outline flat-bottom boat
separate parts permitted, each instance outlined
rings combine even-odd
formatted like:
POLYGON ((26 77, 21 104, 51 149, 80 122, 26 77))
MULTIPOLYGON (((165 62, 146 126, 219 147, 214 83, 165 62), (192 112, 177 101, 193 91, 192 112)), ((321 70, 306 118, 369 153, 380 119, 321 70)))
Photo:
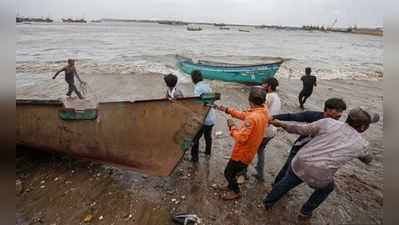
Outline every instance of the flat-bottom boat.
POLYGON ((203 95, 199 97, 187 97, 171 101, 167 99, 156 99, 135 101, 103 102, 94 105, 81 100, 38 100, 16 99, 16 144, 53 152, 65 153, 93 160, 112 164, 132 169, 149 175, 162 176, 168 176, 183 157, 185 151, 190 147, 192 139, 199 130, 210 109, 209 104, 220 98, 220 93, 203 95))

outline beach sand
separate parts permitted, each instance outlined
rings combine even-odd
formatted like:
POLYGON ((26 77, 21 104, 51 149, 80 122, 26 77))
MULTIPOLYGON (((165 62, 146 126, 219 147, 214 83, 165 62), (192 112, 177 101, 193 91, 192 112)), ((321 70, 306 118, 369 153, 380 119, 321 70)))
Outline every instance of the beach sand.
MULTIPOLYGON (((242 187, 242 198, 236 201, 225 202, 220 197, 220 192, 212 187, 216 184, 222 184, 225 180, 223 174, 224 169, 231 153, 233 142, 227 131, 226 118, 223 114, 217 112, 217 122, 213 132, 223 133, 214 137, 212 156, 208 160, 202 152, 198 165, 194 165, 189 160, 189 151, 170 177, 151 177, 127 170, 61 155, 50 154, 23 148, 17 148, 17 193, 16 214, 17 224, 126 224, 149 225, 172 224, 171 215, 178 212, 188 212, 197 214, 202 220, 202 224, 224 225, 229 224, 301 224, 296 217, 302 205, 313 190, 305 185, 299 186, 278 202, 271 212, 266 212, 261 204, 264 197, 271 189, 271 184, 276 174, 284 163, 291 145, 297 137, 280 130, 277 136, 268 144, 265 162, 265 183, 259 183, 252 176, 242 187)), ((354 160, 339 170, 336 176, 336 189, 315 212, 310 224, 383 224, 383 176, 384 172, 383 119, 383 102, 382 81, 330 80, 319 80, 314 92, 305 105, 305 110, 323 110, 323 102, 329 97, 342 97, 350 107, 365 106, 381 115, 381 121, 371 126, 364 136, 370 143, 370 150, 375 160, 368 166, 354 160)), ((129 75, 87 75, 82 78, 89 82, 89 99, 100 101, 146 99, 163 97, 165 92, 163 80, 159 74, 133 74, 129 75)), ((66 85, 62 78, 53 81, 49 78, 37 75, 17 75, 17 98, 54 99, 64 97, 66 85)), ((211 81, 214 91, 223 94, 219 104, 245 109, 248 105, 248 86, 211 81)), ((300 81, 292 79, 280 79, 279 93, 282 103, 282 112, 298 112, 297 95, 301 87, 300 81)), ((186 96, 190 96, 193 91, 192 83, 186 81, 179 84, 186 96)), ((253 173, 255 168, 251 165, 248 172, 253 173)), ((204 150, 204 144, 202 139, 200 149, 204 150)))

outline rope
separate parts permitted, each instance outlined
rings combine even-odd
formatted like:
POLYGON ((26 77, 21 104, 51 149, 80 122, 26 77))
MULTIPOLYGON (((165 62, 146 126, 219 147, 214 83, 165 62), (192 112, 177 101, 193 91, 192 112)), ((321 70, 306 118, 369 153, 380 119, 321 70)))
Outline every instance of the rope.
POLYGON ((99 101, 98 100, 98 97, 96 96, 94 91, 93 90, 89 85, 88 83, 83 81, 84 82, 80 82, 80 88, 79 88, 83 95, 86 96, 89 92, 94 98, 95 102, 99 101))
POLYGON ((86 95, 87 93, 87 86, 88 86, 86 82, 80 82, 80 90, 83 95, 86 95))

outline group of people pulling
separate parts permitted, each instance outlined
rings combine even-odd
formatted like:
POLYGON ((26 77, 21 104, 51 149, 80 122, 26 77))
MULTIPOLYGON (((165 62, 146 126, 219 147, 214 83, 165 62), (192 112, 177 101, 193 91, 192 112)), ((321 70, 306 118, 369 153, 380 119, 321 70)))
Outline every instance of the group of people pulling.
MULTIPOLYGON (((275 135, 277 126, 287 132, 300 135, 294 143, 286 161, 274 180, 271 191, 264 198, 263 203, 266 210, 271 210, 274 204, 292 189, 301 184, 305 183, 314 190, 299 212, 299 217, 306 219, 311 218, 313 212, 329 195, 334 189, 334 176, 337 170, 351 160, 358 159, 368 165, 372 160, 372 156, 367 152, 368 143, 360 134, 368 129, 370 124, 379 121, 379 116, 359 107, 351 109, 345 122, 339 120, 347 107, 346 103, 341 98, 330 98, 324 102, 324 111, 307 111, 280 114, 281 103, 276 89, 279 84, 276 78, 269 78, 260 86, 250 87, 248 99, 249 106, 247 110, 243 111, 221 105, 213 105, 215 109, 241 121, 238 125, 231 119, 227 119, 227 125, 230 135, 235 141, 230 159, 225 168, 224 175, 227 181, 227 185, 221 185, 220 189, 226 192, 221 196, 225 200, 233 200, 241 197, 239 185, 237 179, 238 175, 247 173, 247 169, 257 154, 256 172, 255 176, 259 181, 264 181, 264 157, 266 145, 270 142, 275 135)), ((191 153, 192 162, 198 162, 198 142, 203 134, 205 138, 205 153, 208 157, 211 153, 212 139, 212 128, 215 123, 215 113, 211 110, 198 134, 194 137, 191 153)), ((316 78, 310 74, 310 68, 306 68, 306 75, 301 78, 305 86, 298 97, 301 109, 307 98, 312 94, 313 88, 316 84, 316 78)), ((212 91, 209 85, 203 81, 200 71, 194 70, 191 75, 194 86, 194 94, 199 95, 212 91)), ((168 87, 167 97, 172 99, 180 97, 170 93, 182 93, 176 89, 177 77, 172 74, 165 76, 165 81, 168 87)))
MULTIPOLYGON (((329 195, 334 189, 334 176, 337 170, 352 159, 358 159, 368 165, 373 159, 367 150, 368 143, 360 134, 368 129, 370 124, 379 121, 379 116, 359 107, 351 109, 345 122, 339 120, 342 114, 347 108, 346 104, 341 98, 330 98, 324 102, 324 112, 314 111, 305 111, 294 113, 280 114, 281 102, 276 90, 279 84, 276 78, 269 78, 264 81, 263 85, 250 88, 248 99, 249 106, 247 110, 243 111, 221 105, 215 105, 211 107, 234 118, 240 120, 240 124, 235 123, 233 119, 227 119, 227 125, 230 135, 235 140, 231 156, 224 170, 224 175, 227 181, 227 185, 221 185, 220 189, 226 192, 221 197, 226 200, 233 200, 241 197, 239 185, 236 178, 242 174, 246 174, 248 167, 257 154, 256 172, 255 177, 260 181, 264 181, 264 157, 266 146, 275 137, 277 127, 281 128, 287 132, 300 135, 294 143, 285 164, 278 173, 272 185, 272 190, 265 197, 263 201, 266 210, 272 209, 273 205, 292 189, 304 182, 315 190, 301 208, 299 216, 305 219, 311 218, 313 212, 329 195)), ((215 111, 211 109, 204 121, 202 126, 193 139, 191 150, 191 161, 195 163, 199 161, 199 140, 203 135, 205 139, 205 153, 208 158, 211 154, 212 144, 212 129, 216 120, 215 111)), ((301 78, 304 86, 298 97, 301 109, 316 85, 316 77, 311 75, 311 68, 305 68, 306 75, 301 78)), ((60 70, 54 75, 53 80, 60 72, 65 71, 65 78, 69 88, 67 95, 71 95, 74 90, 79 98, 83 98, 74 84, 74 75, 82 82, 76 72, 73 60, 68 60, 68 65, 60 70)), ((194 70, 191 74, 191 78, 194 85, 194 95, 199 96, 203 94, 212 92, 210 85, 204 81, 200 71, 194 70)), ((177 76, 170 74, 163 77, 167 86, 166 97, 170 99, 183 98, 183 92, 177 88, 177 76)))

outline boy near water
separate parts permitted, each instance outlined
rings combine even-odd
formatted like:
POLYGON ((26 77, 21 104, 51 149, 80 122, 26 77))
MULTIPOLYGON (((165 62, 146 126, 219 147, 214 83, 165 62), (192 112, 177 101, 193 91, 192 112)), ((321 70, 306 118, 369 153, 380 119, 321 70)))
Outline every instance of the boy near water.
POLYGON ((165 76, 164 75, 164 80, 167 86, 166 96, 167 98, 172 100, 177 98, 181 98, 184 97, 184 96, 181 90, 177 88, 177 84, 178 80, 177 76, 173 74, 169 74, 165 76))
POLYGON ((237 126, 231 118, 227 120, 229 131, 235 142, 231 157, 225 169, 224 174, 227 181, 229 184, 221 189, 227 192, 221 197, 225 200, 231 200, 240 198, 240 189, 237 180, 237 175, 245 171, 255 156, 262 141, 268 122, 269 117, 267 108, 264 106, 266 95, 264 88, 252 87, 248 98, 250 107, 247 111, 242 112, 232 108, 227 108, 223 106, 216 106, 217 109, 231 115, 232 117, 242 120, 240 126, 237 126))
POLYGON ((300 106, 300 108, 304 109, 304 105, 307 99, 308 98, 310 97, 313 91, 313 87, 316 86, 317 86, 316 81, 316 76, 311 75, 311 71, 312 72, 310 67, 306 67, 305 70, 305 75, 301 77, 301 79, 303 83, 303 88, 299 94, 298 98, 300 106))
POLYGON ((80 92, 77 88, 74 83, 74 77, 76 76, 80 83, 85 84, 87 84, 85 82, 81 80, 76 70, 75 65, 75 61, 72 59, 68 59, 67 63, 69 63, 67 65, 55 73, 55 75, 51 78, 54 79, 58 76, 59 73, 64 72, 65 74, 65 81, 67 82, 68 86, 68 91, 66 95, 69 97, 71 96, 72 92, 75 92, 79 99, 83 99, 84 98, 80 92))

